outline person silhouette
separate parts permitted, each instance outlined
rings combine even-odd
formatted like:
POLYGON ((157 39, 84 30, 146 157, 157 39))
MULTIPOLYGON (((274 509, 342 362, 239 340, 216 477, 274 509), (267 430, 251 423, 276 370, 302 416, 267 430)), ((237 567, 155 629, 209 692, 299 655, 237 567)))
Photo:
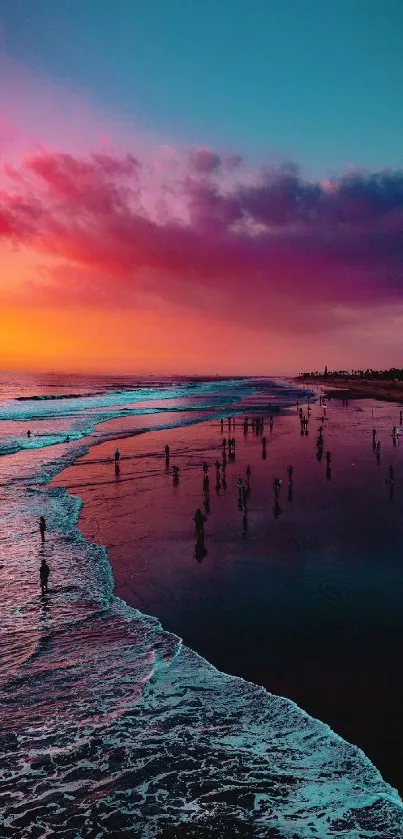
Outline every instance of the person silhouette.
POLYGON ((47 563, 45 558, 43 558, 41 563, 40 570, 40 580, 41 590, 42 596, 48 592, 48 582, 50 571, 50 569, 47 563))
POLYGON ((114 455, 115 467, 120 461, 120 452, 118 448, 117 447, 114 453, 114 455))
POLYGON ((41 541, 44 542, 45 540, 46 525, 46 521, 44 516, 40 516, 39 523, 39 528, 41 537, 41 541))

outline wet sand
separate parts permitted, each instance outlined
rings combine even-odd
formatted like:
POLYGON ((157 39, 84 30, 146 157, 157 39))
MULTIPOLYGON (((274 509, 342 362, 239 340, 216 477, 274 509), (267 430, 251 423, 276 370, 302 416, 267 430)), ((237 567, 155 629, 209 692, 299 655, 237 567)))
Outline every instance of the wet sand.
POLYGON ((321 411, 317 405, 312 408, 309 437, 301 437, 297 412, 275 418, 272 436, 266 422, 267 458, 263 461, 261 441, 250 430, 245 437, 239 420, 236 429, 236 460, 227 464, 227 489, 216 494, 214 462, 221 452, 220 422, 210 421, 194 426, 149 433, 118 440, 122 456, 119 476, 115 475, 112 459, 116 443, 110 440, 95 447, 52 482, 84 500, 79 526, 86 538, 108 547, 118 595, 143 612, 157 616, 165 628, 178 634, 185 642, 222 670, 266 686, 269 691, 289 697, 366 752, 388 781, 403 792, 402 750, 403 746, 401 661, 403 630, 403 565, 401 548, 403 537, 403 445, 394 447, 390 431, 399 419, 399 405, 377 402, 350 402, 347 408, 334 399, 328 405, 323 447, 332 451, 332 474, 327 479, 325 459, 316 461, 315 446, 321 411), (194 511, 203 504, 202 461, 210 463, 210 508, 205 528, 207 554, 201 563, 195 559, 194 511), (247 535, 242 534, 242 513, 237 509, 237 478, 244 475, 248 462, 252 470, 247 535), (174 487, 170 470, 166 470, 163 449, 166 442, 171 448, 171 464, 180 466, 180 484, 174 487), (275 476, 284 479, 280 499, 281 516, 274 518, 272 482, 275 476), (381 446, 380 464, 372 449, 372 426, 377 427, 381 446), (387 482, 389 462, 394 465, 396 480, 393 500, 387 482), (293 491, 289 496, 286 468, 290 462, 294 468, 293 491))

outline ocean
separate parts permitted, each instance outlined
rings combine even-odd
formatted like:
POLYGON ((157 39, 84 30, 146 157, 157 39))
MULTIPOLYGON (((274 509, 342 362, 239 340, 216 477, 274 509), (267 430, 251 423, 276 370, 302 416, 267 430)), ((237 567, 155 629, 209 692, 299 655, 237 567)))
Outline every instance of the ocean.
POLYGON ((143 614, 114 595, 114 580, 106 549, 87 542, 77 528, 81 502, 63 489, 49 486, 51 480, 95 443, 157 429, 179 427, 246 411, 289 410, 306 392, 278 379, 214 379, 1 375, 0 380, 0 462, 2 619, 0 629, 0 809, 2 837, 145 837, 272 837, 278 839, 306 839, 335 837, 396 839, 403 835, 403 804, 397 792, 387 784, 365 754, 293 703, 240 678, 221 672, 182 642, 181 638, 164 630, 156 617, 143 614), (38 569, 44 555, 52 570, 49 595, 40 596, 38 569), (48 537, 42 547, 37 526, 40 514, 47 518, 48 537))

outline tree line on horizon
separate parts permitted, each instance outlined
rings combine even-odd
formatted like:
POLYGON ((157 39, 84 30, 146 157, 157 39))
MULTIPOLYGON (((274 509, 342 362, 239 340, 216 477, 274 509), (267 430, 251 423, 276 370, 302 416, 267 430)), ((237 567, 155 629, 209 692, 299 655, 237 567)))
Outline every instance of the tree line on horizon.
POLYGON ((352 369, 351 371, 339 370, 329 371, 326 365, 324 371, 309 371, 300 373, 300 378, 328 378, 339 379, 354 378, 360 380, 392 380, 403 381, 403 368, 391 368, 383 370, 375 370, 371 368, 363 369, 352 369))

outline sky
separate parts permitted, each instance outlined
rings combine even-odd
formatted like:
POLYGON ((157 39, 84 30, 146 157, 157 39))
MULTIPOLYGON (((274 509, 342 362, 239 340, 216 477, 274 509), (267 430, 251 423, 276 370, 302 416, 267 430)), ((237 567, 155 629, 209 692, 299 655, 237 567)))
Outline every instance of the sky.
POLYGON ((146 3, 135 0, 34 0, 0 0, 0 369, 143 373, 294 374, 306 369, 402 366, 403 320, 403 4, 394 0, 327 0, 230 0, 150 0, 146 3))

